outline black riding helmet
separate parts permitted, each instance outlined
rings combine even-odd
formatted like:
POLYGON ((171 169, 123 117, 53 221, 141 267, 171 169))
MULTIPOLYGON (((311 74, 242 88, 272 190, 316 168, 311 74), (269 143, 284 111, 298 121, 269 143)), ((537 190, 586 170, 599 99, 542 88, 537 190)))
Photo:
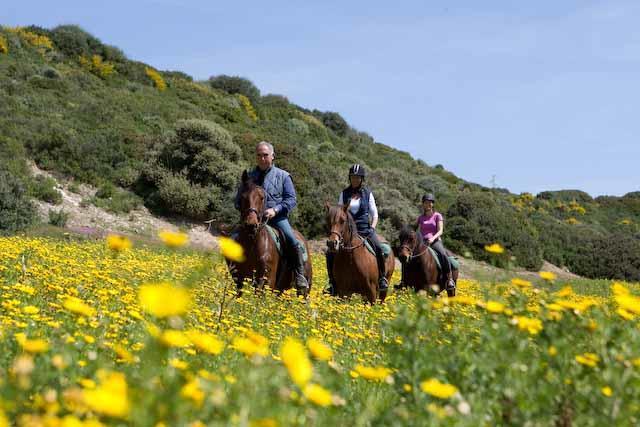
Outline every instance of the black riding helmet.
POLYGON ((363 180, 366 176, 366 172, 365 169, 362 165, 358 164, 354 164, 350 167, 349 172, 349 176, 359 176, 363 178, 363 180))
POLYGON ((435 203, 435 199, 432 193, 428 193, 422 196, 422 203, 424 203, 426 201, 430 201, 434 203, 435 203))

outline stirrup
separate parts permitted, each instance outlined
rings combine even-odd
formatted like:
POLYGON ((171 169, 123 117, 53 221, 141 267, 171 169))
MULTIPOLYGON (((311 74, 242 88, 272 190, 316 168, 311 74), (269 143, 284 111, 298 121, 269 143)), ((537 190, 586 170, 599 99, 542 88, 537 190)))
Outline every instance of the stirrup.
POLYGON ((379 290, 387 290, 389 285, 388 280, 383 275, 383 277, 379 279, 379 284, 378 282, 379 288, 379 290))
POLYGON ((309 287, 308 282, 304 276, 304 275, 297 273, 295 279, 295 285, 298 290, 307 290, 309 287))

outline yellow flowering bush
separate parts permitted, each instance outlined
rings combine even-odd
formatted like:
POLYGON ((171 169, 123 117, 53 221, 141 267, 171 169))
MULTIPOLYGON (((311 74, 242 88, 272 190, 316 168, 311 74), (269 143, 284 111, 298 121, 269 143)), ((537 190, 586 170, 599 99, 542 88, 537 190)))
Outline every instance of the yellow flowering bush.
POLYGON ((149 67, 146 67, 145 70, 146 75, 152 80, 155 87, 161 92, 165 90, 167 86, 165 81, 159 72, 149 67))
POLYGON ((116 73, 115 66, 114 64, 108 61, 104 61, 100 55, 94 55, 90 57, 83 55, 78 58, 78 60, 81 66, 88 71, 101 78, 106 79, 116 73))
POLYGON ((237 97, 244 109, 247 114, 251 120, 255 121, 259 120, 256 112, 249 98, 244 95, 240 94, 236 94, 237 97))
POLYGON ((9 53, 7 41, 5 37, 1 35, 0 36, 0 53, 3 54, 7 54, 9 53))

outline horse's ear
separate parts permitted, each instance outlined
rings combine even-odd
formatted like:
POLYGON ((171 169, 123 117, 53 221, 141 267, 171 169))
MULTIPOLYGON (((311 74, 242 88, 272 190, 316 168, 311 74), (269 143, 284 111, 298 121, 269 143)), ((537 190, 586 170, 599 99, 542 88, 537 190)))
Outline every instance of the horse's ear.
POLYGON ((241 179, 243 184, 245 185, 247 184, 249 180, 249 176, 246 169, 245 171, 244 169, 241 179))

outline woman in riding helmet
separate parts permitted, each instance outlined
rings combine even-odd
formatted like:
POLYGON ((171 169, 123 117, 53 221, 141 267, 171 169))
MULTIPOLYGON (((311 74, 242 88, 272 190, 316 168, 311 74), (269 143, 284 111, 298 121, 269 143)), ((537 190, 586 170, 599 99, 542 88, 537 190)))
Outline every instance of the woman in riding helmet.
POLYGON ((424 241, 436 251, 440 260, 443 276, 447 278, 446 285, 447 290, 455 288, 455 283, 452 278, 451 271, 451 267, 446 250, 443 245, 441 237, 443 233, 444 224, 443 215, 433 209, 435 201, 433 194, 429 193, 422 197, 422 209, 423 213, 418 218, 416 222, 416 228, 422 236, 424 241))
MULTIPOLYGON (((385 261, 381 245, 375 230, 378 220, 378 211, 373 194, 369 188, 364 185, 364 181, 366 176, 366 172, 363 166, 358 164, 353 164, 349 170, 349 181, 350 185, 341 192, 338 201, 338 205, 342 206, 349 205, 349 210, 355 221, 359 235, 366 238, 370 243, 375 251, 379 275, 379 290, 384 290, 388 289, 388 282, 385 276, 385 261)), ((334 295, 335 283, 332 272, 334 254, 327 251, 327 267, 329 279, 329 287, 326 292, 334 295)))

